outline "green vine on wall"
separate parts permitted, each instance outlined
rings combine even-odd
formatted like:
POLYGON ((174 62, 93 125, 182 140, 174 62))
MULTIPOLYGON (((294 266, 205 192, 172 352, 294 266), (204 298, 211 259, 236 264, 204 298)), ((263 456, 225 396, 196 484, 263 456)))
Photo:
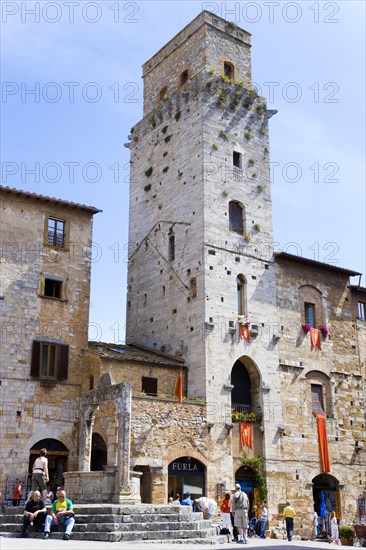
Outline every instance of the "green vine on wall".
POLYGON ((258 489, 259 497, 262 502, 266 502, 268 492, 265 480, 263 473, 263 461, 262 457, 257 457, 249 458, 247 454, 244 451, 243 454, 242 463, 249 467, 253 470, 256 483, 257 483, 258 489))

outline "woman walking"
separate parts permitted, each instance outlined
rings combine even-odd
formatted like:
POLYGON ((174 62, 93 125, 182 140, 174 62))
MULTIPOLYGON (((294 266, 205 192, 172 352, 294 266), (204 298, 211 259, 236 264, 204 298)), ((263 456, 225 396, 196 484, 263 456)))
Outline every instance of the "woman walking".
POLYGON ((338 545, 340 543, 339 538, 339 529, 338 527, 336 515, 334 511, 332 511, 330 517, 330 524, 331 534, 329 542, 334 542, 338 545))
POLYGON ((32 496, 34 491, 39 487, 42 493, 42 498, 44 502, 46 502, 47 494, 47 489, 46 484, 49 480, 48 467, 47 450, 44 448, 40 450, 40 455, 35 461, 33 465, 32 471, 31 490, 28 495, 27 502, 29 501, 32 496))

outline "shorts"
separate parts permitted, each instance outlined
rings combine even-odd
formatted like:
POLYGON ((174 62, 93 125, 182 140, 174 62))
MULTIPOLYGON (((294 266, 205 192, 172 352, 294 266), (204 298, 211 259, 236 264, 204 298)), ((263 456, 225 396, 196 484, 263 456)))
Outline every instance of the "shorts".
POLYGON ((247 510, 243 509, 236 509, 234 513, 234 523, 235 527, 242 529, 246 529, 248 526, 248 519, 247 510))
POLYGON ((38 472, 33 472, 32 474, 32 478, 31 489, 32 491, 36 490, 39 486, 41 491, 42 491, 46 490, 45 475, 44 473, 38 472))

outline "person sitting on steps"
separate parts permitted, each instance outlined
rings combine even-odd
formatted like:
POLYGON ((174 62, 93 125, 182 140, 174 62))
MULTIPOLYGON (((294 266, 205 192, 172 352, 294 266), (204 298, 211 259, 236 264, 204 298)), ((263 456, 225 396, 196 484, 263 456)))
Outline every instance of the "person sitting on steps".
POLYGON ((26 504, 23 516, 23 527, 21 537, 28 537, 28 527, 33 525, 39 528, 41 527, 45 520, 47 515, 47 510, 44 502, 41 498, 41 493, 36 490, 33 494, 33 498, 30 499, 26 504))
POLYGON ((45 524, 43 539, 49 539, 51 527, 54 523, 55 525, 64 524, 66 527, 65 532, 62 540, 69 540, 75 522, 74 515, 75 517, 72 501, 66 498, 66 494, 65 490, 60 490, 59 495, 59 499, 54 502, 51 509, 51 514, 47 516, 45 524))

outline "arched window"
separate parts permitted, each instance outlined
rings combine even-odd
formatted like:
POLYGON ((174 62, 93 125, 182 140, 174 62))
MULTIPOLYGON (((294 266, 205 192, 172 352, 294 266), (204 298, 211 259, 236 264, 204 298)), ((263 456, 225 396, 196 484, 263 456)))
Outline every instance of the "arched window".
POLYGON ((224 63, 224 73, 225 77, 232 79, 234 79, 234 65, 231 63, 227 61, 225 62, 224 63))
POLYGON ((164 86, 160 91, 159 96, 160 100, 166 99, 168 90, 167 86, 164 86))
POLYGON ((246 313, 246 281, 245 277, 241 274, 239 275, 238 275, 236 280, 237 284, 237 309, 238 315, 245 315, 246 313))
POLYGON ((229 204, 229 229, 238 233, 243 234, 244 228, 244 208, 240 203, 232 200, 229 204))
POLYGON ((324 309, 322 301, 322 295, 320 291, 316 288, 310 285, 304 285, 299 288, 299 301, 301 309, 301 323, 308 323, 312 327, 316 327, 321 325, 325 323, 325 316, 324 309))
POLYGON ((184 70, 181 74, 180 77, 180 86, 182 86, 187 82, 189 78, 189 74, 188 70, 184 70))

